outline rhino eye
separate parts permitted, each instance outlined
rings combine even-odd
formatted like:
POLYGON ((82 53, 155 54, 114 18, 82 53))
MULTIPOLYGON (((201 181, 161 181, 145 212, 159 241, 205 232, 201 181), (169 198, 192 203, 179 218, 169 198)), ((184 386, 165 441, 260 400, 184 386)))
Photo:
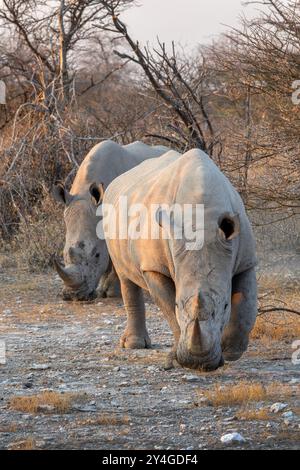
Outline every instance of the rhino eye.
POLYGON ((101 253, 96 253, 95 257, 98 258, 99 258, 100 254, 101 253))

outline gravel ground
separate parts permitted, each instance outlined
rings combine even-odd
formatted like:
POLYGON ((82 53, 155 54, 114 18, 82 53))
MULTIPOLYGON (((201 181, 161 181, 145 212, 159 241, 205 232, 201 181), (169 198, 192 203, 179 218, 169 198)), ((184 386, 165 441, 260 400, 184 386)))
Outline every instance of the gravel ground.
POLYGON ((172 341, 172 336, 159 310, 149 299, 147 306, 147 322, 153 346, 152 350, 120 350, 117 343, 125 324, 125 314, 121 299, 98 299, 92 303, 63 303, 59 296, 60 283, 55 274, 35 275, 7 269, 0 272, 0 340, 5 341, 7 353, 5 364, 0 365, 0 449, 28 448, 49 449, 218 449, 223 448, 266 449, 297 449, 300 442, 300 364, 291 364, 292 348, 291 341, 271 342, 266 344, 257 340, 251 342, 249 349, 242 359, 211 373, 202 373, 180 368, 164 371, 163 365, 172 341), (282 395, 248 404, 254 410, 269 410, 274 401, 286 404, 284 409, 263 419, 244 419, 238 415, 242 405, 228 405, 216 406, 203 395, 217 384, 225 386, 238 384, 243 381, 282 385, 282 395), (71 404, 61 413, 49 406, 42 406, 37 412, 17 411, 12 404, 12 398, 38 394, 46 390, 52 390, 67 396, 72 393, 71 404), (221 435, 238 431, 246 442, 234 444, 222 444, 221 435), (292 416, 287 419, 285 413, 292 410, 292 416), (283 392, 289 389, 289 397, 283 392))

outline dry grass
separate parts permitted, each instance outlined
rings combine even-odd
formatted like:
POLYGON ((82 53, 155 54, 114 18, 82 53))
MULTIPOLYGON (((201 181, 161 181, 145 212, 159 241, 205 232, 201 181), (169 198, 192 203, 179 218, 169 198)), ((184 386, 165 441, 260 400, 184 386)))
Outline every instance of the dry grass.
POLYGON ((244 408, 239 411, 238 411, 236 415, 238 419, 250 421, 267 421, 271 419, 272 417, 270 414, 268 409, 264 408, 258 409, 258 410, 246 408, 244 408))
POLYGON ((18 428, 17 424, 15 423, 10 423, 12 424, 4 425, 0 426, 0 433, 13 433, 17 432, 18 428))
POLYGON ((41 205, 35 207, 27 217, 22 219, 20 223, 18 232, 15 236, 12 244, 12 248, 14 252, 14 257, 19 268, 26 266, 33 272, 42 271, 48 269, 51 265, 51 258, 54 252, 60 252, 63 246, 64 234, 64 229, 62 209, 48 194, 44 194, 41 205))
POLYGON ((276 449, 278 443, 281 447, 285 444, 285 450, 299 450, 300 434, 300 430, 293 428, 286 428, 285 430, 279 431, 276 434, 272 433, 271 435, 269 431, 265 431, 260 434, 259 438, 260 442, 265 442, 268 438, 270 440, 276 449))
MULTIPOLYGON (((0 255, 0 268, 4 270, 4 269, 15 268, 16 266, 16 262, 14 258, 11 254, 6 254, 5 252, 1 252, 0 255)), ((0 248, 1 250, 1 245, 0 248)))
POLYGON ((266 397, 266 391, 264 387, 261 383, 251 383, 244 381, 238 383, 240 384, 224 386, 220 384, 215 385, 212 390, 205 392, 204 396, 215 406, 228 406, 242 404, 247 403, 253 401, 263 401, 266 397))
POLYGON ((264 401, 278 397, 283 398, 291 395, 292 391, 290 386, 276 383, 272 383, 266 386, 260 383, 243 381, 235 385, 230 384, 225 386, 217 383, 212 389, 204 393, 204 397, 208 399, 214 407, 223 406, 246 405, 251 402, 255 402, 264 401))
POLYGON ((81 420, 77 421, 77 425, 80 426, 91 426, 98 425, 111 426, 115 426, 128 425, 130 421, 130 419, 127 415, 121 416, 116 415, 114 414, 104 413, 92 419, 81 420))
POLYGON ((53 412, 64 413, 70 410, 72 404, 75 398, 79 396, 76 394, 66 393, 64 394, 52 391, 46 391, 35 395, 25 396, 15 396, 10 399, 9 404, 10 409, 27 413, 36 413, 40 411, 39 407, 47 405, 54 407, 53 412))
POLYGON ((17 441, 12 443, 8 446, 9 450, 34 450, 36 446, 36 443, 34 439, 32 438, 28 438, 26 439, 21 441, 17 441))
POLYGON ((300 337, 300 318, 298 318, 294 315, 288 315, 286 314, 281 316, 278 314, 267 314, 257 318, 256 322, 251 334, 252 339, 258 339, 264 342, 273 341, 292 340, 296 338, 300 337))

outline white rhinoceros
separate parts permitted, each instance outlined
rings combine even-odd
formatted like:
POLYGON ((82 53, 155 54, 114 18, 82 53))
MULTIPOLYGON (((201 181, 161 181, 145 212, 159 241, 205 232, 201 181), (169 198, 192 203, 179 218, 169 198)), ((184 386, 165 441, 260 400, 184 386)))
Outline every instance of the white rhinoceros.
MULTIPOLYGON (((174 334, 175 342, 172 355, 182 366, 212 370, 224 364, 224 359, 237 360, 247 348, 249 335, 255 321, 257 309, 257 294, 255 270, 256 259, 254 238, 241 198, 228 180, 205 153, 196 148, 182 155, 171 150, 158 159, 148 160, 114 180, 104 194, 104 229, 109 253, 120 280, 123 299, 127 314, 127 326, 121 340, 121 346, 129 348, 146 348, 151 346, 145 323, 145 313, 142 289, 148 290, 166 318, 174 334), (194 209, 197 204, 204 205, 203 244, 201 249, 190 249, 186 238, 179 239, 177 235, 184 224, 176 211, 170 218, 164 204, 171 206, 176 203, 181 208, 190 203, 194 209), (137 218, 135 203, 142 203, 148 214, 137 218), (149 236, 149 226, 156 224, 159 234, 157 238, 149 236), (122 225, 126 222, 127 227, 136 227, 137 231, 130 231, 126 238, 122 225), (128 213, 119 214, 127 196, 128 213), (153 205, 159 205, 153 218, 153 205)), ((194 225, 189 217, 187 225, 194 225)))
POLYGON ((65 204, 64 218, 66 227, 66 236, 64 250, 64 267, 56 257, 54 261, 57 272, 64 282, 63 296, 65 300, 87 300, 95 297, 95 292, 101 277, 102 291, 103 296, 109 296, 114 293, 114 285, 117 278, 113 274, 113 268, 110 261, 105 242, 97 237, 96 228, 99 219, 96 215, 97 208, 102 202, 103 191, 116 177, 149 158, 158 157, 167 151, 168 147, 158 146, 150 146, 138 141, 130 144, 122 146, 112 141, 108 140, 94 146, 80 165, 69 193, 62 183, 57 185, 53 188, 53 194, 56 200, 65 204))

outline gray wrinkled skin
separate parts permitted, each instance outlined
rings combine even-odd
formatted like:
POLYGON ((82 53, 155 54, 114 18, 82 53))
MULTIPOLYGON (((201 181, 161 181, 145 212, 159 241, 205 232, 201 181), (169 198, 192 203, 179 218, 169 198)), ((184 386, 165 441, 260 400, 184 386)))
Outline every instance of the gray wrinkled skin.
POLYGON ((66 229, 64 252, 64 265, 57 259, 53 259, 57 271, 64 283, 63 298, 67 300, 90 300, 96 296, 96 290, 101 277, 100 293, 103 297, 118 295, 120 291, 118 278, 110 261, 105 241, 97 239, 96 228, 100 218, 96 216, 97 207, 102 203, 103 191, 116 177, 137 165, 146 159, 160 156, 169 149, 165 147, 156 146, 152 147, 140 142, 135 142, 129 145, 121 146, 111 141, 105 141, 92 148, 79 167, 70 192, 65 189, 63 185, 57 185, 53 190, 54 197, 65 204, 64 218, 66 229))
MULTIPOLYGON (((141 288, 147 289, 164 314, 174 334, 175 342, 171 358, 175 358, 184 367, 207 370, 213 370, 224 364, 224 360, 237 360, 247 348, 249 335, 255 321, 257 309, 256 278, 254 268, 256 263, 255 244, 251 228, 241 198, 226 178, 207 155, 198 149, 193 149, 183 155, 170 151, 157 160, 147 161, 118 178, 108 187, 103 202, 113 204, 118 215, 119 208, 118 199, 122 194, 128 196, 128 204, 139 202, 149 208, 151 204, 204 204, 204 244, 202 250, 186 250, 186 240, 174 240, 174 231, 182 221, 168 218, 164 209, 159 209, 155 218, 161 229, 159 240, 145 239, 112 240, 106 232, 108 250, 121 283, 122 294, 127 313, 127 327, 121 339, 121 346, 129 348, 145 348, 151 345, 145 322, 145 311, 141 288), (169 239, 162 239, 167 232, 169 239)), ((144 220, 141 224, 149 222, 144 220)))

